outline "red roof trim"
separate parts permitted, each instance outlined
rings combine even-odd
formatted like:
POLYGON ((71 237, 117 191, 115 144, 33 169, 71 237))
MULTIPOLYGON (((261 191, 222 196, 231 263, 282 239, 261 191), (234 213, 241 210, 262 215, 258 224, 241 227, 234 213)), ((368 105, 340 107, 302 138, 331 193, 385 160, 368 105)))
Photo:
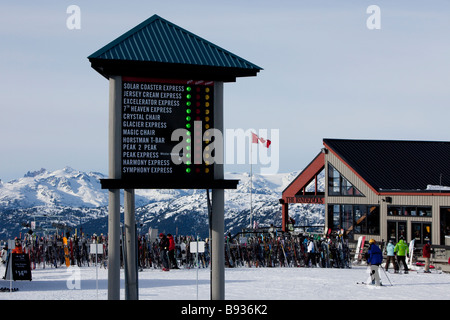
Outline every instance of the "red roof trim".
POLYGON ((282 199, 288 202, 286 197, 294 197, 301 189, 305 188, 324 167, 324 158, 325 158, 323 153, 319 153, 316 157, 291 183, 282 193, 282 199))

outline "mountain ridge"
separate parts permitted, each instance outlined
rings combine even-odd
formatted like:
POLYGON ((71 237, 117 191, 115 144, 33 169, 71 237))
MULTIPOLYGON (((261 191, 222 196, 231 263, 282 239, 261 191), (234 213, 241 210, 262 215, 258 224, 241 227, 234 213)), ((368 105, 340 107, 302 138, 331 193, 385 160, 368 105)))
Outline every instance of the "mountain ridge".
MULTIPOLYGON (((58 170, 50 171, 43 168, 36 171, 29 171, 21 178, 0 184, 0 239, 16 236, 20 232, 26 232, 32 220, 37 228, 50 229, 54 224, 66 225, 73 230, 83 228, 83 232, 92 233, 107 233, 107 218, 108 190, 101 189, 100 180, 107 176, 98 172, 85 172, 66 167, 58 170)), ((136 189, 136 219, 140 233, 152 228, 172 233, 207 236, 209 231, 206 191, 185 189, 154 189, 142 190, 136 189)), ((252 185, 252 195, 253 221, 257 221, 260 226, 268 226, 272 223, 281 225, 281 207, 279 203, 282 191, 299 173, 292 172, 272 175, 253 174, 251 181, 252 185)), ((224 178, 241 180, 236 190, 225 190, 225 232, 234 234, 249 226, 250 204, 250 175, 246 173, 226 173, 224 178)), ((321 206, 292 204, 290 208, 290 214, 300 225, 315 224, 324 224, 324 210, 321 206)), ((319 184, 323 189, 323 178, 319 184)))

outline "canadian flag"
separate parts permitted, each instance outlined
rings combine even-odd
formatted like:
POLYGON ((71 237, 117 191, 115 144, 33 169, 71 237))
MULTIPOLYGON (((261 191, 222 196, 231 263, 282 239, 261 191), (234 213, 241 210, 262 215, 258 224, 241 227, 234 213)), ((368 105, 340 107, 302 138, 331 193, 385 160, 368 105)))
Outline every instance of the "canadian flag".
POLYGON ((270 148, 269 147, 271 143, 271 140, 266 139, 258 137, 258 135, 256 135, 256 134, 252 132, 252 143, 258 143, 258 141, 262 143, 266 148, 270 148))

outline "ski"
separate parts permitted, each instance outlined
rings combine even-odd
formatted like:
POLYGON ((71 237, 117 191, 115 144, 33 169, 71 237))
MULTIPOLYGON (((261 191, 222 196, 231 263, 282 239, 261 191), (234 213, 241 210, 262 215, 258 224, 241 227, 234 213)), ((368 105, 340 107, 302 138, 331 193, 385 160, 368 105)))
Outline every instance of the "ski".
POLYGON ((363 254, 364 249, 365 239, 366 238, 364 235, 362 239, 360 251, 358 257, 358 261, 361 262, 363 254))
POLYGON ((19 291, 19 288, 15 288, 1 287, 0 290, 0 292, 14 292, 19 291))
MULTIPOLYGON (((375 284, 364 282, 356 282, 356 284, 359 284, 364 285, 377 287, 375 284)), ((378 287, 384 286, 383 284, 380 284, 378 287)))
POLYGON ((355 250, 354 261, 356 262, 358 259, 359 253, 361 246, 362 240, 362 236, 359 236, 358 238, 357 245, 355 250))
POLYGON ((409 269, 412 269, 412 264, 414 251, 415 239, 412 239, 409 246, 409 256, 406 257, 406 264, 407 264, 409 269))
POLYGON ((66 237, 63 237, 63 243, 64 251, 65 263, 68 268, 70 265, 70 261, 68 245, 68 241, 66 237))
POLYGON ((365 236, 359 236, 356 249, 355 248, 354 263, 360 263, 362 259, 363 249, 364 251, 365 236))

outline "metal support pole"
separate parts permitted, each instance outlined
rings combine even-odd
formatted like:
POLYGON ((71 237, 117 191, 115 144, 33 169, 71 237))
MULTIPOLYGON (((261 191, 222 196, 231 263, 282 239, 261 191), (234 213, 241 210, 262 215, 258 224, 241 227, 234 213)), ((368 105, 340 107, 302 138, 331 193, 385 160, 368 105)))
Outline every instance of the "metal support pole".
MULTIPOLYGON (((225 276, 224 237, 224 189, 212 189, 212 196, 211 243, 211 300, 225 300, 225 276)), ((215 108, 214 113, 214 127, 223 133, 223 82, 215 82, 214 94, 215 92, 214 101, 215 108)), ((214 165, 214 179, 224 179, 223 159, 219 159, 214 165)))
POLYGON ((212 189, 212 243, 211 245, 212 249, 211 266, 212 270, 211 287, 211 300, 225 300, 225 270, 224 247, 225 243, 224 238, 224 189, 212 189))
POLYGON ((128 300, 138 300, 137 275, 136 239, 136 231, 135 208, 135 194, 134 189, 124 189, 124 215, 125 237, 126 241, 124 245, 125 245, 126 257, 126 271, 125 278, 126 276, 127 293, 125 299, 128 300))
POLYGON ((113 190, 109 190, 109 205, 108 228, 108 300, 120 300, 120 190, 115 189, 113 190))
MULTIPOLYGON (((109 191, 108 241, 108 300, 120 300, 120 189, 113 189, 109 191)), ((120 165, 121 158, 120 154, 121 140, 120 142, 121 132, 121 109, 122 87, 122 81, 120 76, 115 76, 110 78, 109 96, 109 176, 112 180, 121 178, 120 165)))

